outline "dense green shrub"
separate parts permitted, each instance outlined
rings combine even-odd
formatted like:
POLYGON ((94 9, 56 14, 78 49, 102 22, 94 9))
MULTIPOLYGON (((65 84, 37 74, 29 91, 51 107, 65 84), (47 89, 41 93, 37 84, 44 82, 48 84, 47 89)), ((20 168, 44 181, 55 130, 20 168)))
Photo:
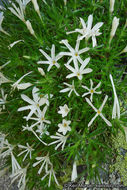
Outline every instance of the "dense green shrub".
POLYGON ((1 97, 0 101, 1 107, 0 124, 1 138, 1 158, 7 158, 7 165, 12 167, 12 182, 19 178, 18 185, 20 189, 52 189, 62 189, 63 184, 68 181, 82 179, 85 174, 87 176, 87 180, 99 178, 99 174, 98 170, 105 163, 109 163, 114 154, 114 150, 112 142, 112 138, 117 137, 119 131, 123 131, 123 126, 126 126, 126 116, 125 114, 120 117, 120 106, 123 113, 123 108, 126 104, 127 86, 126 70, 127 34, 126 8, 127 4, 124 0, 114 2, 105 0, 96 1, 80 0, 68 0, 70 1, 56 0, 39 1, 33 0, 16 0, 15 2, 9 3, 8 7, 4 8, 0 14, 0 48, 1 66, 0 79, 1 97), (81 165, 85 165, 86 169, 78 175, 76 167, 81 165))

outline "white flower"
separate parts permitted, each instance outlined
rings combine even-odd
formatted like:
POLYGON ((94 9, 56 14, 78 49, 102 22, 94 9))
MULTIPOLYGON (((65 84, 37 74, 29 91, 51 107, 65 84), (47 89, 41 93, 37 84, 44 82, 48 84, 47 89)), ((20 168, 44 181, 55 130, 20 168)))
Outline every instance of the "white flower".
POLYGON ((42 76, 45 76, 45 73, 43 69, 39 67, 38 66, 38 70, 42 76))
POLYGON ((21 20, 24 22, 25 22, 25 20, 24 16, 26 5, 31 1, 29 0, 16 0, 17 4, 18 2, 19 7, 16 6, 15 3, 10 4, 13 6, 11 7, 7 8, 16 16, 21 20))
POLYGON ((110 0, 110 8, 109 9, 111 14, 114 10, 114 6, 115 0, 110 0))
POLYGON ((12 151, 14 147, 13 145, 9 144, 8 140, 7 139, 3 142, 2 153, 1 152, 0 157, 5 158, 7 156, 11 155, 12 151))
POLYGON ((119 18, 115 17, 114 16, 112 23, 112 28, 110 34, 109 45, 111 43, 112 39, 115 35, 117 28, 119 24, 119 18))
POLYGON ((10 177, 12 178, 11 183, 12 183, 18 179, 20 177, 19 181, 18 182, 18 186, 17 184, 18 188, 22 189, 20 190, 25 190, 26 182, 26 177, 27 167, 25 168, 21 168, 21 166, 19 170, 18 168, 15 172, 16 173, 11 174, 10 177))
POLYGON ((2 24, 4 17, 3 12, 0 12, 0 31, 6 34, 6 35, 10 35, 2 28, 2 24))
POLYGON ((27 73, 20 78, 19 80, 14 83, 12 83, 14 84, 10 86, 12 86, 12 90, 15 90, 17 87, 18 91, 20 89, 22 89, 22 90, 27 88, 31 86, 32 84, 28 82, 29 83, 23 83, 19 84, 24 77, 32 73, 32 71, 28 73, 27 73))
POLYGON ((55 171, 53 169, 53 165, 50 170, 46 172, 46 173, 41 179, 41 180, 45 180, 44 179, 48 174, 49 176, 49 180, 48 187, 52 186, 51 185, 51 176, 53 175, 54 178, 57 185, 59 185, 59 184, 55 175, 55 171))
POLYGON ((26 145, 28 146, 18 145, 19 149, 20 148, 26 149, 17 155, 19 156, 25 153, 26 151, 25 157, 24 155, 23 162, 25 160, 28 154, 30 154, 30 160, 31 158, 31 153, 34 149, 30 146, 29 145, 27 142, 26 145))
POLYGON ((42 162, 43 162, 38 172, 39 175, 41 173, 43 168, 44 168, 44 164, 45 166, 45 170, 46 174, 48 171, 48 167, 52 165, 52 163, 50 161, 49 156, 49 152, 46 156, 42 157, 36 157, 37 162, 33 164, 33 168, 34 167, 41 163, 42 162))
POLYGON ((11 151, 11 155, 12 169, 12 174, 14 174, 18 169, 22 169, 21 168, 19 164, 14 156, 12 152, 11 151))
POLYGON ((0 85, 3 83, 8 83, 12 81, 8 79, 7 79, 0 71, 0 85))
POLYGON ((35 110, 39 110, 39 107, 43 105, 45 103, 43 99, 41 98, 40 97, 38 91, 40 90, 38 88, 34 87, 32 91, 33 99, 34 100, 32 100, 27 96, 23 94, 21 95, 22 99, 30 104, 30 105, 19 108, 18 111, 30 110, 29 109, 31 110, 26 119, 29 120, 32 115, 37 111, 35 110))
POLYGON ((49 70, 53 67, 51 66, 56 66, 58 69, 60 66, 57 61, 64 55, 57 54, 59 55, 55 55, 55 46, 53 43, 51 50, 51 57, 45 52, 41 49, 38 50, 45 56, 45 58, 49 61, 38 61, 37 64, 48 64, 49 65, 47 71, 51 71, 49 70))
POLYGON ((110 75, 110 79, 111 81, 114 94, 114 103, 112 113, 112 119, 115 119, 117 116, 119 120, 120 118, 120 107, 116 92, 115 86, 113 80, 111 73, 110 75))
POLYGON ((60 114, 62 114, 62 117, 68 116, 66 115, 68 114, 70 110, 66 104, 63 106, 59 106, 60 110, 57 112, 60 114))
POLYGON ((47 145, 49 146, 53 144, 59 143, 58 144, 55 148, 56 151, 62 144, 62 150, 63 150, 68 137, 68 134, 67 136, 61 135, 61 134, 56 132, 56 136, 51 135, 53 136, 49 136, 53 139, 57 139, 57 140, 47 145))
POLYGON ((4 94, 4 90, 2 88, 1 91, 2 98, 0 98, 0 105, 3 105, 3 109, 5 109, 5 105, 7 101, 6 102, 7 96, 7 94, 4 94))
POLYGON ((81 68, 79 68, 77 60, 75 62, 75 66, 74 64, 75 68, 72 67, 72 66, 65 64, 66 67, 71 71, 73 72, 65 77, 67 78, 71 78, 76 76, 76 78, 77 76, 79 80, 83 80, 82 79, 83 76, 81 75, 86 74, 92 72, 92 69, 90 68, 86 68, 85 70, 86 65, 89 63, 90 59, 91 58, 86 58, 88 59, 85 59, 81 66, 79 67, 81 68))
POLYGON ((40 137, 41 138, 43 134, 49 135, 49 132, 47 130, 47 125, 43 124, 44 125, 37 125, 37 130, 35 131, 41 135, 39 135, 40 137))
POLYGON ((45 145, 47 145, 47 143, 46 143, 40 139, 36 133, 33 129, 34 126, 30 126, 30 128, 27 123, 27 126, 22 126, 23 130, 23 131, 27 130, 32 132, 37 138, 37 139, 45 145))
POLYGON ((64 119, 63 119, 62 123, 58 124, 58 128, 59 126, 58 132, 62 132, 64 136, 66 133, 68 132, 66 131, 71 131, 71 129, 69 125, 70 125, 71 121, 69 119, 68 121, 64 119))
POLYGON ((74 161, 73 166, 72 174, 71 177, 71 181, 75 181, 75 180, 77 177, 77 168, 76 161, 74 161))
POLYGON ((95 120, 97 116, 99 116, 105 121, 108 126, 112 126, 112 124, 106 119, 102 113, 102 110, 108 98, 108 96, 106 95, 104 100, 102 104, 99 109, 96 109, 89 99, 87 97, 86 99, 87 103, 91 106, 96 113, 95 115, 88 124, 88 127, 92 125, 93 121, 95 120))
MULTIPOLYGON (((33 113, 36 115, 36 119, 35 117, 31 117, 30 120, 33 120, 38 121, 32 125, 32 129, 34 126, 40 125, 42 126, 45 124, 43 123, 51 124, 51 122, 50 121, 45 119, 45 115, 47 110, 47 106, 46 105, 43 109, 43 110, 42 112, 39 108, 37 111, 38 112, 33 113)), ((27 121, 27 117, 23 117, 26 119, 27 121)))
POLYGON ((74 79, 72 82, 72 85, 69 84, 64 82, 63 85, 64 83, 67 87, 68 85, 68 87, 62 90, 59 91, 62 93, 70 91, 69 92, 68 96, 69 98, 71 94, 74 90, 74 92, 77 96, 81 96, 76 92, 74 84, 74 79))
POLYGON ((32 0, 32 2, 34 6, 35 11, 36 11, 40 18, 41 18, 41 16, 38 3, 37 4, 37 0, 32 0))
POLYGON ((76 32, 80 33, 82 36, 78 39, 81 40, 84 38, 86 38, 86 42, 90 37, 92 37, 93 47, 95 47, 97 45, 96 36, 98 36, 102 34, 99 32, 100 28, 103 24, 103 22, 101 22, 97 23, 92 29, 93 17, 93 15, 89 15, 87 25, 86 27, 86 24, 82 18, 80 18, 81 23, 83 28, 81 29, 75 29, 75 30, 71 32, 67 32, 67 34, 73 33, 76 32))
POLYGON ((28 19, 25 23, 27 27, 27 28, 31 34, 32 35, 36 38, 36 36, 31 24, 31 23, 28 19))
POLYGON ((0 67, 0 71, 2 69, 11 62, 10 60, 8 61, 4 64, 1 66, 0 67))
POLYGON ((82 97, 87 96, 85 95, 91 94, 90 99, 92 103, 93 97, 94 92, 95 93, 97 94, 101 94, 101 91, 97 92, 96 91, 96 89, 100 87, 101 83, 100 81, 97 86, 94 88, 93 87, 93 82, 90 78, 90 85, 91 83, 90 89, 86 86, 82 85, 83 88, 87 90, 88 90, 88 92, 83 94, 82 97))
POLYGON ((24 42, 24 40, 17 40, 19 41, 15 41, 8 46, 8 48, 9 50, 18 43, 20 42, 24 42))
POLYGON ((68 48, 70 52, 61 52, 60 55, 65 56, 63 55, 67 56, 66 55, 71 57, 66 64, 67 65, 69 65, 71 62, 72 60, 74 63, 74 65, 77 64, 77 59, 82 65, 83 63, 83 61, 80 56, 82 53, 87 52, 90 48, 87 47, 80 50, 79 51, 80 41, 79 39, 78 41, 79 37, 78 36, 78 39, 77 38, 75 49, 71 47, 69 43, 68 44, 68 40, 63 40, 59 43, 62 43, 68 48))

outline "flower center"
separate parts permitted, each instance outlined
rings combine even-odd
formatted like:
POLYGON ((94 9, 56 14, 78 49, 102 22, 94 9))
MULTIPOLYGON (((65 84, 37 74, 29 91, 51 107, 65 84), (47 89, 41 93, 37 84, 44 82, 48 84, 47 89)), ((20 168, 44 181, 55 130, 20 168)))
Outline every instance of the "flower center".
POLYGON ((96 112, 99 114, 102 112, 99 110, 96 112))
POLYGON ((87 32, 86 31, 86 29, 83 29, 83 33, 87 32))
POLYGON ((65 127, 67 127, 67 124, 65 123, 62 125, 65 127))
POLYGON ((80 74, 81 73, 77 72, 77 76, 80 76, 80 74))
POLYGON ((37 104, 37 107, 39 107, 39 104, 37 104))
POLYGON ((93 93, 94 93, 94 90, 92 88, 90 92, 93 93))
POLYGON ((42 117, 41 120, 44 121, 44 117, 42 117))
POLYGON ((69 109, 65 108, 65 112, 68 112, 68 110, 69 109))
POLYGON ((72 84, 71 89, 74 90, 74 85, 73 86, 72 84))
POLYGON ((57 63, 55 62, 57 61, 53 60, 53 64, 57 63))
POLYGON ((75 56, 78 56, 78 53, 76 51, 75 56))

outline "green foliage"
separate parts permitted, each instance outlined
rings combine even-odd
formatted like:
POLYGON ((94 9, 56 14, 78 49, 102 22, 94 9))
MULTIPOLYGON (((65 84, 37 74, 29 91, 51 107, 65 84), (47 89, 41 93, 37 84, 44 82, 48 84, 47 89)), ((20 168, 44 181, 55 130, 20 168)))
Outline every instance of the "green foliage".
MULTIPOLYGON (((6 104, 6 108, 2 113, 0 120, 0 132, 7 134, 7 138, 10 143, 16 146, 14 149, 16 159, 23 168, 30 162, 27 172, 27 189, 42 189, 47 190, 62 189, 63 183, 70 181, 71 177, 72 167, 75 157, 77 157, 77 165, 83 164, 86 165, 86 170, 81 174, 79 178, 87 174, 88 179, 99 177, 98 170, 104 163, 109 163, 114 153, 111 137, 115 138, 119 145, 113 144, 118 151, 121 146, 126 149, 123 141, 122 133, 118 131, 122 129, 121 124, 127 124, 125 115, 121 116, 120 122, 117 118, 112 121, 112 112, 114 97, 111 82, 109 78, 109 73, 113 76, 117 94, 120 101, 121 112, 125 112, 127 108, 123 111, 123 107, 125 107, 127 98, 127 76, 122 80, 123 74, 127 67, 125 59, 127 55, 119 53, 125 48, 127 41, 127 31, 124 27, 126 20, 126 1, 123 0, 115 2, 115 8, 112 14, 109 13, 109 1, 105 0, 96 1, 80 0, 68 0, 66 7, 63 0, 46 0, 47 4, 41 2, 43 0, 37 0, 40 8, 41 20, 35 11, 31 2, 26 6, 25 19, 30 21, 35 32, 36 38, 31 35, 25 24, 13 14, 12 14, 8 8, 4 11, 5 20, 2 24, 4 30, 8 32, 10 36, 4 34, 0 31, 0 49, 1 65, 10 60, 11 62, 5 67, 1 71, 6 77, 12 81, 11 83, 5 83, 0 85, 8 95, 6 104), (77 38, 77 32, 66 36, 66 32, 75 30, 77 28, 81 28, 80 17, 86 22, 90 14, 93 14, 93 26, 98 22, 105 22, 100 30, 102 33, 97 39, 98 46, 93 48, 91 38, 86 43, 83 39, 80 45, 80 49, 87 47, 91 49, 87 52, 80 55, 83 60, 90 57, 89 67, 94 70, 91 73, 84 75, 82 81, 77 78, 67 79, 66 77, 70 72, 64 65, 68 60, 68 56, 64 56, 59 62, 60 68, 54 67, 47 73, 47 65, 38 65, 37 62, 41 60, 45 60, 45 58, 38 50, 43 49, 49 55, 53 43, 56 48, 56 53, 68 51, 63 44, 59 43, 62 39, 67 39, 70 45, 74 48, 77 38), (71 121, 71 129, 63 152, 60 147, 55 151, 55 145, 47 146, 43 145, 30 131, 22 131, 22 126, 26 126, 26 121, 22 118, 28 114, 29 110, 22 112, 17 112, 18 108, 29 105, 21 99, 21 94, 25 94, 32 99, 31 92, 34 86, 38 87, 40 95, 53 94, 53 97, 49 99, 50 104, 46 113, 46 119, 51 121, 51 125, 48 126, 49 136, 44 134, 41 139, 48 144, 52 142, 50 135, 55 135, 58 129, 58 124, 62 122, 62 117, 58 114, 59 106, 66 104, 71 109, 66 119, 71 121), (88 124, 95 114, 95 112, 81 95, 86 91, 81 87, 84 85, 90 88, 90 78, 94 83, 94 87, 100 82, 102 95, 94 94, 93 104, 98 110, 104 99, 105 95, 109 96, 102 112, 107 119, 112 123, 112 127, 108 126, 99 115, 88 129, 88 124), (45 156, 48 152, 59 182, 61 187, 56 186, 52 177, 51 187, 47 187, 49 178, 47 176, 42 182, 41 179, 44 175, 44 171, 39 175, 37 173, 41 165, 35 167, 31 166, 36 162, 35 158, 39 156, 45 156), (17 144, 26 145, 26 142, 33 146, 32 159, 26 158, 25 162, 22 162, 23 156, 17 157, 20 151, 17 144), (33 72, 24 78, 22 82, 29 82, 34 85, 24 90, 11 90, 11 85, 24 75, 32 70, 33 72), (65 86, 63 82, 71 84, 73 79, 74 81, 76 90, 81 96, 77 96, 73 91, 69 99, 66 93, 59 93, 65 86), (109 46, 109 41, 112 22, 114 16, 120 18, 120 23, 116 33, 109 46), (16 40, 23 40, 10 49, 7 47, 16 40), (42 67, 47 75, 43 76, 38 71, 38 67, 42 67), (62 177, 62 171, 64 174, 62 177)), ((127 177, 125 174, 127 167, 127 153, 123 159, 118 155, 114 166, 120 173, 125 184, 127 177)), ((11 165, 11 159, 7 163, 11 165)))
POLYGON ((111 171, 115 171, 119 172, 120 176, 121 176, 121 180, 126 187, 127 185, 127 179, 126 181, 127 177, 127 143, 125 138, 125 134, 120 131, 119 130, 118 136, 116 138, 112 138, 113 142, 113 147, 115 152, 116 150, 117 154, 117 156, 116 156, 115 161, 110 167, 110 171, 113 172, 111 171))

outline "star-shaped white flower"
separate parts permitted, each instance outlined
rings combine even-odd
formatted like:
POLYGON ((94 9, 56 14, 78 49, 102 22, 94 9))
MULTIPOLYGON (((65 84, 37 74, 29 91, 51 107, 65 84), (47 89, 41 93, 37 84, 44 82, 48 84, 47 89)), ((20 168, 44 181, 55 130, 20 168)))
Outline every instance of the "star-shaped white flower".
POLYGON ((87 41, 90 37, 92 37, 93 47, 95 47, 97 45, 96 36, 98 36, 102 34, 99 32, 100 28, 103 24, 103 22, 101 22, 97 23, 92 29, 93 17, 93 15, 89 15, 87 25, 86 27, 86 24, 82 18, 80 18, 81 23, 83 28, 81 29, 75 29, 75 30, 71 32, 67 32, 67 34, 68 34, 72 33, 77 32, 79 33, 83 36, 79 37, 79 40, 83 40, 81 39, 86 38, 87 41))
POLYGON ((59 126, 58 132, 62 132, 64 136, 66 133, 68 132, 66 131, 71 131, 71 129, 69 125, 70 125, 71 121, 69 119, 68 121, 64 119, 63 119, 62 123, 58 124, 58 128, 59 126))
POLYGON ((30 104, 30 105, 19 108, 18 111, 30 110, 29 109, 31 110, 26 119, 29 120, 32 115, 37 111, 35 110, 39 110, 39 107, 43 105, 44 103, 44 101, 41 97, 40 99, 39 92, 38 93, 39 89, 35 87, 34 87, 32 91, 33 99, 32 101, 28 96, 27 96, 23 94, 21 95, 22 99, 30 104))
POLYGON ((66 55, 71 57, 68 61, 66 65, 68 65, 72 62, 70 61, 73 61, 75 66, 77 59, 82 65, 83 63, 83 61, 80 56, 82 53, 87 52, 90 48, 87 47, 80 50, 79 49, 80 44, 80 40, 78 40, 79 38, 78 36, 76 43, 75 49, 71 47, 69 43, 68 44, 68 40, 66 40, 66 39, 61 41, 60 43, 62 43, 68 48, 70 52, 61 52, 60 55, 65 56, 63 55, 67 56, 66 55))
POLYGON ((25 131, 26 130, 32 132, 37 138, 37 139, 45 145, 47 145, 47 143, 46 143, 40 139, 36 133, 33 128, 35 126, 31 125, 29 128, 28 123, 26 126, 22 126, 23 130, 21 131, 25 131))
POLYGON ((51 50, 51 57, 45 52, 41 49, 38 50, 45 56, 48 61, 39 61, 36 63, 41 64, 48 64, 49 65, 47 71, 51 71, 49 70, 54 66, 56 66, 58 69, 60 66, 57 61, 64 55, 57 54, 59 55, 55 55, 55 46, 53 43, 51 50))
POLYGON ((53 136, 49 136, 53 139, 57 139, 57 140, 47 145, 49 146, 53 144, 59 143, 58 144, 55 148, 56 151, 62 144, 62 151, 64 148, 65 144, 68 137, 68 134, 67 136, 61 135, 61 134, 56 132, 56 136, 52 135, 53 136))
POLYGON ((41 173, 43 168, 44 168, 46 173, 48 171, 48 167, 52 165, 51 161, 50 163, 49 152, 46 156, 42 157, 36 157, 37 162, 33 164, 33 167, 35 167, 42 162, 43 162, 38 172, 39 175, 41 173), (45 165, 45 168, 44 167, 45 165))
POLYGON ((120 118, 120 107, 118 99, 116 92, 115 86, 113 80, 112 76, 110 73, 110 78, 113 90, 114 94, 114 103, 112 113, 112 119, 115 119, 117 116, 119 120, 120 118))
POLYGON ((108 126, 112 126, 112 124, 106 119, 102 113, 102 110, 108 98, 108 96, 106 95, 104 100, 102 104, 99 109, 96 109, 89 99, 87 98, 85 98, 87 102, 93 109, 96 113, 95 115, 88 124, 88 127, 92 125, 93 121, 95 120, 97 116, 99 116, 105 121, 108 126))
POLYGON ((18 2, 19 7, 17 7, 15 3, 11 3, 12 7, 7 8, 16 16, 21 20, 24 22, 25 22, 25 20, 24 16, 26 5, 31 1, 29 0, 16 0, 17 4, 18 2))
MULTIPOLYGON (((30 117, 30 120, 38 121, 36 123, 32 124, 32 127, 39 125, 43 126, 45 124, 43 123, 51 124, 51 122, 50 121, 45 119, 45 115, 47 110, 47 106, 46 105, 43 109, 43 110, 42 112, 39 108, 37 111, 38 112, 33 113, 36 115, 36 119, 35 117, 30 117)), ((25 117, 23 118, 27 119, 27 117, 25 117)))
POLYGON ((19 182, 18 180, 18 185, 17 185, 19 189, 24 190, 26 185, 26 177, 27 167, 25 168, 21 168, 21 166, 19 170, 18 168, 15 173, 11 174, 10 177, 12 178, 11 183, 13 183, 15 181, 20 177, 19 182))
POLYGON ((11 155, 12 152, 14 148, 14 146, 9 143, 7 139, 5 139, 4 143, 3 141, 2 151, 1 149, 2 154, 1 152, 0 157, 5 158, 7 156, 11 155))
POLYGON ((52 174, 57 185, 59 185, 59 184, 55 175, 55 171, 53 170, 53 166, 51 166, 51 169, 47 171, 45 175, 41 178, 41 180, 45 180, 43 179, 49 175, 49 180, 48 187, 52 186, 51 185, 51 180, 52 174))
POLYGON ((24 150, 16 156, 19 156, 25 153, 26 153, 23 159, 23 162, 25 160, 28 154, 30 154, 30 160, 31 158, 31 153, 34 149, 30 146, 29 145, 27 142, 26 145, 28 146, 18 145, 19 148, 26 149, 24 150))
POLYGON ((1 94, 2 98, 0 98, 0 105, 3 105, 3 109, 5 109, 5 105, 7 101, 6 102, 7 96, 7 94, 4 94, 4 90, 2 88, 1 90, 1 94))
POLYGON ((47 125, 45 124, 41 125, 37 125, 37 129, 36 132, 39 133, 39 137, 41 138, 43 134, 49 135, 49 132, 47 130, 47 125))
POLYGON ((12 176, 17 170, 21 169, 21 168, 15 157, 11 151, 11 160, 12 172, 12 176))
POLYGON ((71 78, 76 76, 76 78, 77 76, 79 80, 82 80, 83 75, 82 77, 82 75, 92 72, 92 69, 90 68, 86 68, 85 70, 85 68, 89 62, 90 60, 90 58, 86 58, 88 59, 85 59, 81 66, 79 67, 81 68, 79 68, 77 60, 75 62, 74 69, 72 66, 65 64, 66 67, 71 71, 73 72, 65 77, 67 78, 71 78))
POLYGON ((91 94, 90 99, 92 103, 93 97, 94 92, 95 93, 97 94, 101 94, 101 91, 97 92, 96 91, 96 89, 100 87, 101 83, 100 81, 97 86, 94 88, 93 87, 93 82, 90 78, 90 85, 91 83, 90 89, 86 86, 82 85, 83 88, 87 90, 88 90, 88 92, 83 94, 82 97, 87 96, 85 95, 91 94))
POLYGON ((59 106, 60 110, 57 112, 60 114, 62 114, 62 117, 68 116, 66 115, 68 114, 70 110, 66 104, 63 106, 59 106))
POLYGON ((64 84, 68 87, 62 90, 59 91, 62 93, 70 91, 69 92, 68 96, 69 98, 71 94, 74 90, 74 92, 77 96, 81 96, 76 92, 74 84, 74 79, 72 82, 72 85, 69 84, 65 82, 62 84, 64 84))

